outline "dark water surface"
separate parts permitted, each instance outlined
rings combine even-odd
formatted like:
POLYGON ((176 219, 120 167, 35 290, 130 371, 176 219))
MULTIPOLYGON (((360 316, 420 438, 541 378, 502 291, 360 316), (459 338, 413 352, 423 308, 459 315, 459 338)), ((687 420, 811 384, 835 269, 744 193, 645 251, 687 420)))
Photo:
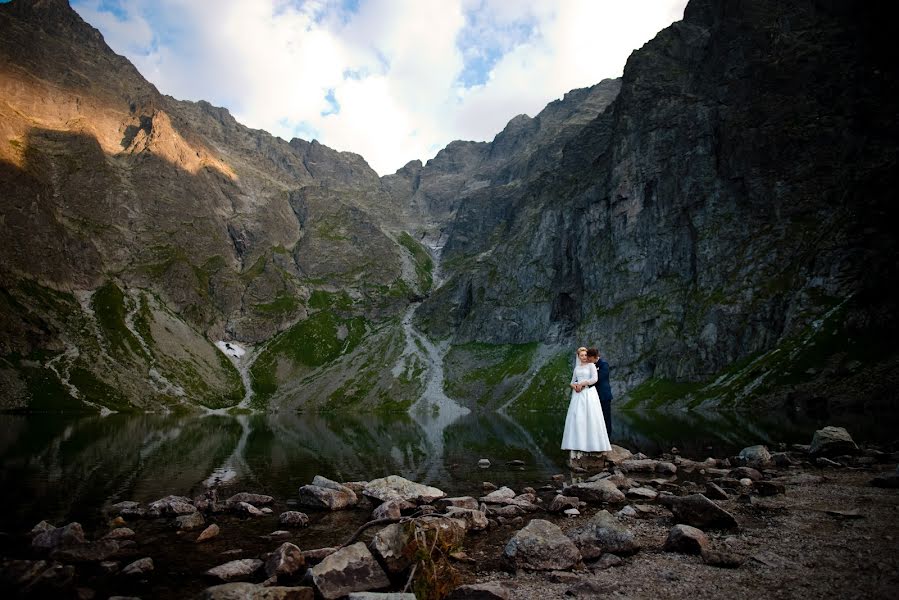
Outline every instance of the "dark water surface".
MULTIPOLYGON (((87 526, 100 523, 102 506, 124 500, 152 501, 168 494, 196 496, 212 485, 221 487, 220 498, 241 490, 266 493, 285 503, 296 496, 296 490, 318 474, 340 481, 363 480, 394 474, 439 487, 451 494, 479 492, 482 481, 517 487, 542 483, 555 473, 565 472, 566 453, 559 449, 565 413, 532 413, 511 416, 495 413, 442 416, 438 414, 351 414, 163 415, 159 414, 92 416, 49 414, 0 416, 0 531, 16 533, 28 530, 42 518, 59 525, 76 519, 87 526), (476 467, 479 459, 488 458, 493 465, 487 470, 476 467), (524 460, 525 467, 507 466, 508 460, 524 460)), ((727 456, 750 444, 809 443, 815 429, 824 424, 843 425, 860 441, 891 442, 894 435, 893 420, 851 415, 818 421, 776 415, 694 412, 654 413, 617 411, 613 427, 613 442, 652 455, 677 445, 683 455, 696 458, 727 456)))

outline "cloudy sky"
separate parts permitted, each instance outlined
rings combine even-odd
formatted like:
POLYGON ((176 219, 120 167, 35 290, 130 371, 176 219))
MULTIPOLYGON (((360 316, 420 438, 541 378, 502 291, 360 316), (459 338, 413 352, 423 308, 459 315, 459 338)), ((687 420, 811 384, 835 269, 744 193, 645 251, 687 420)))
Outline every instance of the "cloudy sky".
POLYGON ((332 148, 360 153, 379 174, 391 173, 412 159, 427 160, 453 139, 490 140, 517 114, 533 115, 568 91, 620 75, 628 55, 682 15, 687 0, 70 0, 73 7, 87 21, 99 29, 115 52, 128 57, 161 92, 185 100, 204 100, 229 109, 241 123, 282 137, 316 139, 332 148))

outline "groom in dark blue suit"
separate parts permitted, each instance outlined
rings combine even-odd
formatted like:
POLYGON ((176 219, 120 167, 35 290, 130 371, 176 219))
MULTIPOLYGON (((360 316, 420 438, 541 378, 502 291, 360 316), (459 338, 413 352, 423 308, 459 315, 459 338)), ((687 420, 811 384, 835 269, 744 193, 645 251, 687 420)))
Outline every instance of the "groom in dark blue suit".
POLYGON ((612 435, 611 424, 611 401, 613 397, 610 385, 609 376, 609 364, 600 354, 596 348, 590 348, 587 352, 588 358, 595 362, 598 375, 598 381, 596 386, 605 422, 607 434, 611 440, 612 435))

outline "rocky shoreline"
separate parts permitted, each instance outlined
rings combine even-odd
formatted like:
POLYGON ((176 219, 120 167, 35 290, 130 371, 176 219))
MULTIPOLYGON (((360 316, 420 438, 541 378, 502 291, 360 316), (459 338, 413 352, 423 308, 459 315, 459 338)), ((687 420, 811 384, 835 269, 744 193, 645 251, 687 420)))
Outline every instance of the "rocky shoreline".
POLYGON ((785 448, 747 447, 737 456, 696 461, 680 457, 676 449, 655 459, 615 446, 612 452, 571 462, 572 471, 518 490, 488 481, 468 496, 448 497, 442 490, 393 475, 365 482, 338 482, 319 476, 298 489, 297 498, 281 502, 267 495, 243 492, 221 500, 214 489, 194 499, 171 495, 145 505, 124 501, 104 507, 107 518, 102 527, 86 533, 78 522, 56 527, 44 520, 29 531, 3 534, 0 587, 3 597, 114 598, 298 599, 303 598, 555 598, 611 596, 629 598, 820 597, 824 594, 865 598, 889 597, 899 586, 899 543, 893 531, 899 511, 899 453, 896 448, 858 447, 845 429, 830 427, 817 431, 810 445, 785 448))

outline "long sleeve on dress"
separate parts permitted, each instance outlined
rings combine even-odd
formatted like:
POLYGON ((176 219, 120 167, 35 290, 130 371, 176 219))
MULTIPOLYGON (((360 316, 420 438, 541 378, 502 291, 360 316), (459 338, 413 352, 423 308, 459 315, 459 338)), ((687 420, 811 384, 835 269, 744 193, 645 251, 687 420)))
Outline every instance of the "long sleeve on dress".
POLYGON ((595 364, 591 363, 589 365, 590 375, 588 380, 581 382, 582 383, 590 385, 595 385, 598 380, 598 376, 595 364))
POLYGON ((575 369, 574 367, 571 383, 572 384, 577 383, 578 379, 577 378, 577 365, 575 365, 575 369))

